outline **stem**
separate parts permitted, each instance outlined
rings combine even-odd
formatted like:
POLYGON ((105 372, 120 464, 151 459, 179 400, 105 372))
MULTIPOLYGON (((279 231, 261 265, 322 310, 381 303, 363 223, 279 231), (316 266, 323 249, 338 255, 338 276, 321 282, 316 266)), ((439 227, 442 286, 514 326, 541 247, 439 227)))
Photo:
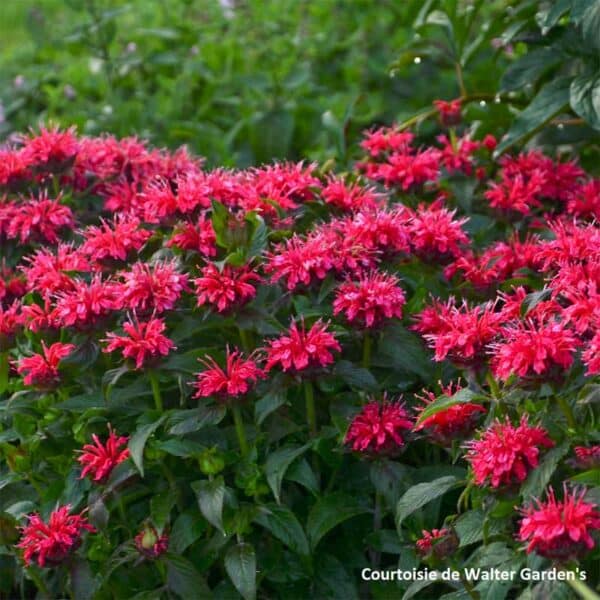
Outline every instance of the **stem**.
POLYGON ((249 352, 251 347, 249 341, 248 334, 245 330, 240 327, 239 329, 239 333, 242 346, 243 349, 247 352, 249 352))
POLYGON ((455 561, 451 561, 450 564, 453 570, 459 573, 459 577, 462 584, 469 597, 475 600, 479 600, 479 595, 470 581, 468 581, 464 575, 463 571, 458 567, 455 561))
POLYGON ((150 370, 149 369, 148 373, 152 389, 154 399, 156 408, 159 412, 163 413, 163 404, 161 395, 160 386, 158 379, 154 371, 150 370))
POLYGON ((306 407, 306 413, 307 421, 311 437, 315 437, 317 433, 317 424, 315 403, 314 396, 314 389, 311 381, 305 378, 304 383, 304 388, 306 407))
POLYGON ((48 590, 48 589, 38 572, 34 569, 29 568, 27 571, 29 577, 43 596, 45 598, 51 599, 52 597, 48 590))
POLYGON ((364 331, 363 345, 362 364, 363 368, 368 369, 370 366, 371 359, 372 341, 371 337, 368 331, 364 331))
POLYGON ((467 97, 467 92, 465 87, 463 74, 462 67, 459 62, 455 62, 455 67, 457 79, 460 91, 461 97, 467 97))
POLYGON ((236 433, 241 453, 243 458, 246 458, 248 454, 248 446, 242 417, 240 409, 238 405, 232 405, 232 411, 235 425, 236 433))
POLYGON ((3 394, 6 390, 8 386, 9 366, 9 356, 8 352, 0 352, 0 394, 3 394))
POLYGON ((486 374, 486 382, 488 383, 492 397, 497 400, 501 399, 500 398, 500 388, 491 371, 486 374))
POLYGON ((577 425, 575 417, 570 405, 566 399, 562 397, 558 396, 557 398, 559 406, 565 416, 565 417, 570 428, 575 429, 577 428, 577 425))
MULTIPOLYGON (((381 529, 382 521, 382 497, 380 492, 376 490, 375 497, 375 505, 374 514, 373 529, 375 533, 381 529)), ((373 551, 371 557, 373 565, 376 570, 379 566, 381 558, 381 553, 378 551, 373 551)))

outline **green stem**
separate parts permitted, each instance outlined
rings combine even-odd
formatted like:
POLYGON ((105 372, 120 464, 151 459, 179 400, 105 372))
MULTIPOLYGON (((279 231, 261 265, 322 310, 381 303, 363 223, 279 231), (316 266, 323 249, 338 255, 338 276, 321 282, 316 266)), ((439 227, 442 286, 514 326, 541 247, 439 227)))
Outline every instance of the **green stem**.
POLYGON ((159 382, 155 372, 149 369, 148 373, 152 389, 154 399, 156 408, 159 412, 163 413, 163 405, 159 382))
POLYGON ((0 395, 4 393, 8 386, 9 366, 9 356, 8 352, 0 352, 0 395))
POLYGON ((459 86, 461 97, 467 97, 467 92, 465 87, 462 67, 460 63, 456 61, 455 66, 457 81, 459 86))
POLYGON ((236 433, 241 452, 243 458, 246 458, 249 452, 245 432, 243 421, 240 409, 237 405, 232 405, 232 411, 235 425, 236 433))
POLYGON ((314 396, 314 389, 312 383, 309 379, 304 379, 304 390, 306 406, 306 413, 307 421, 311 437, 315 437, 317 433, 317 424, 315 403, 314 396))
POLYGON ((577 428, 577 425, 575 417, 571 407, 567 400, 565 398, 558 396, 557 398, 559 406, 564 414, 568 424, 570 428, 575 429, 577 428))
POLYGON ((575 590, 582 600, 600 600, 600 596, 585 584, 576 576, 574 580, 568 579, 567 580, 568 585, 574 590, 575 590))
POLYGON ((28 575, 44 598, 51 599, 52 597, 47 587, 37 571, 33 568, 29 568, 27 571, 28 575))
POLYGON ((501 395, 500 389, 498 384, 490 370, 486 375, 486 382, 488 383, 492 397, 497 400, 499 400, 501 395))
POLYGON ((250 341, 249 342, 248 332, 240 327, 239 330, 240 339, 242 346, 243 349, 247 352, 249 352, 251 348, 250 341))
POLYGON ((372 341, 371 337, 368 331, 364 331, 363 343, 362 364, 363 368, 368 369, 370 366, 371 359, 372 341))

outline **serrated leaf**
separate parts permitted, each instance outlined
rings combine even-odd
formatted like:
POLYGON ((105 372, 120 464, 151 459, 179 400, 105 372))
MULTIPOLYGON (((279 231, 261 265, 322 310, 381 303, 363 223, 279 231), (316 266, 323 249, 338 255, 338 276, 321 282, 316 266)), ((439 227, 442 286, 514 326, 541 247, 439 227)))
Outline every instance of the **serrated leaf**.
POLYGON ((155 422, 139 427, 131 437, 129 441, 128 446, 132 460, 139 471, 141 476, 144 477, 143 457, 145 446, 148 439, 164 421, 166 419, 166 415, 164 415, 155 422))
POLYGON ((78 599, 85 600, 89 600, 93 597, 99 583, 94 576, 87 561, 76 555, 69 563, 69 571, 73 596, 78 599))
POLYGON ((346 383, 350 386, 369 391, 376 391, 378 387, 377 381, 370 371, 364 368, 356 366, 348 360, 341 360, 336 363, 334 374, 341 378, 346 383))
POLYGON ((534 497, 539 497, 547 486, 561 459, 565 456, 569 449, 568 441, 548 451, 541 459, 537 468, 533 469, 522 486, 521 491, 524 501, 534 497))
POLYGON ((182 556, 171 553, 166 554, 167 572, 167 586, 169 590, 177 594, 184 600, 190 598, 207 599, 212 598, 212 593, 210 589, 203 578, 190 561, 182 556))
POLYGON ((600 2, 597 0, 593 0, 586 9, 581 20, 581 29, 584 41, 589 47, 599 50, 600 48, 600 2))
POLYGON ((282 480, 288 468, 294 460, 304 453, 310 446, 310 444, 306 444, 300 447, 296 446, 286 446, 275 451, 268 456, 264 469, 267 481, 273 493, 278 504, 280 504, 280 493, 282 480))
POLYGON ((408 489, 398 502, 396 508, 396 526, 399 531, 404 519, 436 498, 440 497, 460 483, 456 477, 452 476, 445 476, 432 481, 418 484, 408 489))
POLYGON ((357 503, 356 499, 342 492, 336 492, 323 497, 318 500, 309 513, 306 526, 311 548, 314 550, 322 538, 332 529, 341 523, 355 516, 368 512, 368 509, 357 503))
POLYGON ((273 504, 269 504, 261 507, 259 512, 254 521, 268 530, 278 539, 288 547, 299 554, 305 556, 309 554, 309 547, 307 538, 301 525, 294 514, 285 506, 273 504))
POLYGON ((235 587, 245 600, 254 600, 256 597, 256 558, 254 549, 249 543, 240 543, 229 550, 225 557, 224 563, 226 571, 235 587))
POLYGON ((420 413, 416 423, 417 427, 426 419, 457 404, 471 403, 476 399, 482 398, 482 396, 477 394, 468 388, 462 388, 450 397, 443 395, 439 396, 425 407, 426 408, 420 413))
POLYGON ((509 66, 503 74, 501 82, 501 89, 505 91, 518 90, 522 89, 524 86, 533 84, 549 70, 561 62, 561 56, 557 51, 552 48, 541 48, 528 52, 509 66))
MULTIPOLYGON (((482 509, 475 509, 464 513, 454 522, 454 528, 460 540, 460 547, 466 546, 479 541, 483 540, 483 524, 486 517, 482 509)), ((489 529, 488 533, 490 536, 498 534, 502 531, 502 522, 496 519, 489 519, 489 529)))
POLYGON ((223 526, 222 519, 223 506, 225 493, 224 477, 220 476, 212 480, 205 480, 193 482, 191 486, 195 493, 197 498, 200 510, 206 519, 221 532, 225 533, 223 526))
POLYGON ((168 489, 152 497, 150 504, 150 513, 155 526, 162 532, 163 529, 169 521, 169 516, 172 508, 175 502, 174 494, 173 490, 168 489))
POLYGON ((198 540, 206 529, 206 525, 204 521, 196 510, 183 512, 177 517, 169 534, 169 546, 175 554, 182 554, 188 547, 198 540))
POLYGON ((226 412, 226 408, 220 404, 215 406, 205 406, 194 409, 177 411, 173 412, 169 419, 169 433, 172 435, 184 435, 198 431, 206 426, 218 424, 225 416, 226 412))
MULTIPOLYGON (((589 74, 583 74, 578 76, 573 79, 570 89, 570 105, 574 112, 585 120, 595 129, 600 129, 600 75, 596 72, 589 74)), ((600 29, 595 35, 600 39, 600 29)))
POLYGON ((260 425, 267 417, 281 406, 285 404, 287 399, 286 389, 277 389, 270 391, 261 398, 255 403, 255 421, 257 425, 260 425))

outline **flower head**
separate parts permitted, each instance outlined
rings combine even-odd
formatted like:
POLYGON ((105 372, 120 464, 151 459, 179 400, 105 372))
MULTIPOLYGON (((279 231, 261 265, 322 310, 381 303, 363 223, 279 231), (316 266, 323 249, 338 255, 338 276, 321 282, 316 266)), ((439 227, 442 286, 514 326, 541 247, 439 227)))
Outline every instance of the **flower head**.
POLYGON ((530 471, 538 466, 541 448, 552 448, 555 444, 549 437, 545 429, 538 426, 530 426, 525 415, 516 427, 512 425, 508 419, 503 423, 497 420, 475 440, 467 443, 468 451, 465 458, 472 466, 475 483, 479 485, 489 484, 494 488, 509 487, 524 481, 530 471))
POLYGON ((248 266, 238 268, 227 265, 221 270, 215 265, 211 263, 202 269, 200 278, 193 280, 196 290, 198 307, 207 304, 214 306, 220 313, 230 312, 233 308, 239 308, 251 300, 256 294, 256 289, 253 283, 261 281, 260 276, 248 266))
POLYGON ((146 322, 130 321, 123 323, 123 329, 127 335, 121 336, 109 331, 106 340, 108 344, 104 351, 108 353, 117 350, 121 350, 124 357, 135 360, 135 368, 140 369, 156 358, 168 355, 170 351, 176 348, 172 341, 162 333, 167 329, 164 320, 157 318, 152 318, 146 322))
POLYGON ((267 358, 266 371, 270 370, 274 366, 279 365, 283 371, 299 372, 314 367, 324 367, 334 362, 332 351, 341 351, 341 347, 334 334, 327 330, 328 324, 318 320, 307 332, 303 320, 298 328, 297 322, 292 322, 288 334, 271 341, 267 349, 267 358))
POLYGON ((591 533, 600 529, 600 515, 595 504, 585 501, 585 491, 569 491, 565 485, 562 500, 557 500, 553 489, 549 487, 546 501, 537 500, 520 511, 523 516, 518 535, 519 540, 527 543, 527 553, 535 552, 542 556, 553 560, 566 561, 577 558, 593 549, 595 545, 591 533))
POLYGON ((25 385, 35 386, 41 389, 52 389, 59 383, 60 377, 58 369, 61 360, 69 355, 74 349, 76 345, 57 342, 48 347, 43 340, 42 345, 43 350, 41 354, 35 354, 29 357, 23 358, 19 361, 17 370, 20 375, 24 375, 24 381, 25 385))
POLYGON ((438 112, 441 123, 446 127, 457 125, 461 120, 461 99, 458 98, 451 101, 435 100, 433 103, 438 112))
POLYGON ((586 374, 590 376, 600 374, 600 331, 599 329, 588 343, 582 355, 582 359, 587 368, 586 374))
POLYGON ((405 444, 404 432, 411 431, 413 423, 403 405, 398 402, 390 402, 384 396, 383 403, 373 400, 366 404, 353 419, 343 442, 351 447, 354 451, 378 455, 385 454, 396 454, 405 444))
POLYGON ((441 560, 453 554, 456 550, 458 546, 458 538, 454 532, 446 528, 434 529, 431 531, 422 530, 422 537, 416 541, 415 545, 418 554, 424 558, 428 558, 432 555, 441 560))
POLYGON ((40 127, 40 131, 38 135, 32 131, 30 136, 26 137, 24 141, 24 145, 21 151, 23 156, 28 162, 36 164, 45 164, 50 163, 53 165, 60 166, 66 162, 73 159, 77 154, 79 147, 78 141, 75 134, 75 129, 71 128, 61 132, 58 127, 52 127, 48 128, 40 127))
POLYGON ((167 243, 167 247, 173 247, 185 250, 198 252, 203 255, 209 257, 215 256, 217 252, 216 245, 216 236, 211 222, 203 214, 198 220, 196 224, 190 222, 186 222, 176 226, 174 234, 167 243))
POLYGON ((197 375, 197 379, 195 383, 196 391, 195 398, 214 396, 222 399, 235 398, 248 393, 257 380, 264 377, 264 372, 258 365, 252 355, 245 358, 242 353, 236 350, 232 352, 227 347, 226 354, 226 365, 223 369, 212 357, 208 356, 204 359, 199 361, 207 368, 197 375))
POLYGON ((593 469, 600 468, 600 443, 592 446, 578 446, 574 448, 575 458, 573 462, 576 467, 582 469, 593 469))
POLYGON ((22 529, 22 537, 17 547, 24 550, 23 558, 27 566, 37 562, 38 567, 55 566, 63 562, 65 558, 77 549, 81 543, 81 538, 84 531, 96 531, 82 514, 76 515, 70 515, 71 505, 66 505, 58 508, 50 514, 48 522, 44 522, 39 514, 35 513, 28 516, 28 523, 22 529))
POLYGON ((338 287, 333 305, 334 316, 343 311, 348 321, 369 328, 376 326, 388 319, 402 317, 402 308, 405 302, 405 295, 399 284, 398 278, 393 275, 381 272, 373 271, 365 275, 361 275, 358 282, 348 281, 338 287))
POLYGON ((169 542, 169 536, 165 533, 159 535, 155 527, 147 524, 135 537, 134 542, 137 550, 146 558, 153 560, 159 557, 168 550, 169 542))
POLYGON ((104 445, 95 433, 92 435, 93 443, 84 445, 77 460, 83 467, 80 477, 82 479, 89 475, 93 483, 104 483, 109 477, 113 469, 129 457, 129 451, 127 445, 129 438, 125 436, 117 436, 109 423, 108 427, 109 435, 104 445))

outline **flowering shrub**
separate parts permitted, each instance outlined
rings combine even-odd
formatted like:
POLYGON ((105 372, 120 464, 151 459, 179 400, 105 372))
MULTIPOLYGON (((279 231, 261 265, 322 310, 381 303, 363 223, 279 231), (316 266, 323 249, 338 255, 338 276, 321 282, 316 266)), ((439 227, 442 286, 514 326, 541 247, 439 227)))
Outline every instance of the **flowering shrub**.
POLYGON ((455 598, 556 597, 597 585, 600 486, 597 400, 600 369, 600 185, 571 158, 546 156, 535 149, 493 160, 494 138, 477 139, 460 124, 460 102, 436 104, 445 134, 423 147, 411 132, 392 127, 368 131, 361 146, 364 155, 353 171, 339 176, 310 163, 280 163, 244 171, 210 170, 183 149, 173 153, 152 149, 138 139, 93 138, 51 128, 29 133, 1 152, 0 267, 0 596, 97 598, 154 597, 185 598, 455 598), (472 580, 463 568, 586 573, 586 581, 472 580), (361 579, 363 569, 425 569, 459 569, 459 579, 418 581, 361 579))

